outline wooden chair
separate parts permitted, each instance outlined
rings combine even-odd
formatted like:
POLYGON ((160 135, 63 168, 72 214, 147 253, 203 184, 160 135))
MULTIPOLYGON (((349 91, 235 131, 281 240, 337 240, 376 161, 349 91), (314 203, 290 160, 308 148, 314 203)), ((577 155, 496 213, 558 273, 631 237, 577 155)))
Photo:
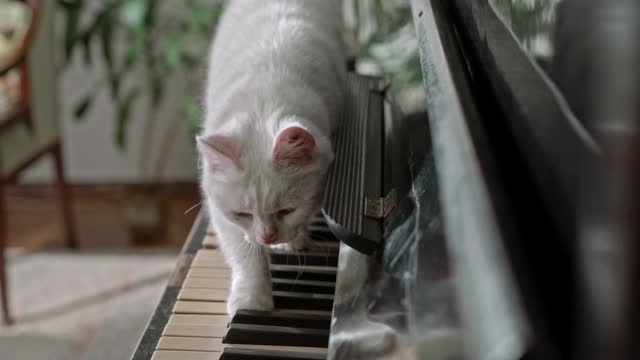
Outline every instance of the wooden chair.
POLYGON ((66 243, 71 249, 76 246, 69 192, 65 180, 59 130, 57 122, 58 106, 56 96, 56 87, 53 51, 53 14, 55 7, 55 1, 26 0, 21 2, 3 2, 0 6, 13 6, 12 11, 24 11, 25 28, 21 30, 0 29, 14 36, 21 36, 17 45, 8 47, 10 51, 0 55, 0 77, 18 77, 19 98, 3 111, 0 110, 0 294, 2 305, 2 321, 7 324, 12 322, 8 302, 8 290, 5 267, 5 248, 8 242, 7 211, 4 200, 3 187, 15 181, 20 173, 43 156, 48 154, 53 155, 61 200, 66 236, 66 243))

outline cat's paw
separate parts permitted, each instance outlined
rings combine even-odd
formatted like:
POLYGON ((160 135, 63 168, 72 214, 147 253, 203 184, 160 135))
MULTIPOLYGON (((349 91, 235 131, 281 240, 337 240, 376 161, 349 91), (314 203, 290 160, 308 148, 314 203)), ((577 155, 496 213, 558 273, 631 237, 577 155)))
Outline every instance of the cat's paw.
POLYGON ((228 313, 232 318, 236 311, 241 309, 244 310, 272 311, 274 307, 272 293, 271 291, 258 291, 246 289, 241 289, 233 291, 233 289, 228 297, 227 308, 228 313))
POLYGON ((271 245, 271 249, 284 252, 294 252, 303 250, 306 248, 306 244, 302 243, 303 244, 299 244, 294 242, 288 242, 290 243, 285 243, 281 244, 271 245))
POLYGON ((295 237, 292 241, 282 244, 271 245, 271 248, 276 250, 290 252, 302 251, 303 250, 308 249, 310 243, 310 239, 307 234, 303 234, 305 235, 295 237))

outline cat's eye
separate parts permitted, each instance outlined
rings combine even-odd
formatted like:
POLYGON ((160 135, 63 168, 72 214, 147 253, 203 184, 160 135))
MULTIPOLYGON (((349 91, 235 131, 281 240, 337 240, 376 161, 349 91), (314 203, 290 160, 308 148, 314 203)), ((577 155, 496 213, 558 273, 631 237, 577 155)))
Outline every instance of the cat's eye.
POLYGON ((233 212, 233 215, 238 218, 245 219, 250 219, 254 216, 250 213, 244 212, 233 212))
POLYGON ((280 218, 284 218, 283 217, 292 213, 293 213, 295 209, 289 208, 285 209, 282 209, 277 212, 277 216, 280 218))

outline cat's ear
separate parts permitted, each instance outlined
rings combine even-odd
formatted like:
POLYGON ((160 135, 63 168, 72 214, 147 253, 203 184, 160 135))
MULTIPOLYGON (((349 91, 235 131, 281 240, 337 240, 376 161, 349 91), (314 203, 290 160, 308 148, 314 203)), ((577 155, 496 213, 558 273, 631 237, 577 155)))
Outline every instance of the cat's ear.
POLYGON ((210 171, 227 173, 231 171, 235 171, 240 170, 239 159, 239 151, 237 146, 231 138, 223 135, 212 135, 208 136, 196 136, 198 150, 199 150, 203 159, 212 170, 210 171))
POLYGON ((314 155, 316 148, 316 142, 313 136, 306 130, 297 126, 292 126, 285 129, 279 133, 276 139, 273 151, 273 158, 275 163, 280 166, 289 167, 302 167, 309 164, 313 161, 314 155))

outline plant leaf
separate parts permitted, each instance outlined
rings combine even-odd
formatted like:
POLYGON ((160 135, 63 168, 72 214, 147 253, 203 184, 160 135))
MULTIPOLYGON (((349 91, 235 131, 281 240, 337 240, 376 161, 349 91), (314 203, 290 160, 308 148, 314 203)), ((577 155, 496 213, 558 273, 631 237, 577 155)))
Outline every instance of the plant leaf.
POLYGON ((87 96, 76 105, 73 111, 74 116, 74 120, 79 121, 84 120, 84 116, 91 106, 93 102, 93 98, 92 94, 88 94, 87 96))
POLYGON ((130 68, 138 59, 142 51, 144 43, 144 29, 139 29, 132 32, 132 40, 130 44, 127 49, 127 52, 125 56, 125 68, 130 68))
POLYGON ((65 65, 67 64, 71 58, 75 46, 77 42, 78 34, 78 28, 80 15, 83 5, 82 1, 68 1, 59 3, 65 11, 66 17, 64 44, 65 65))
POLYGON ((100 26, 100 32, 101 44, 103 56, 107 65, 108 69, 113 69, 113 26, 114 18, 112 8, 108 6, 101 15, 100 26))
POLYGON ((183 42, 184 36, 181 32, 173 36, 169 41, 165 50, 164 55, 164 61, 168 72, 173 71, 179 63, 181 56, 181 51, 183 46, 183 42))
POLYGON ((164 79, 165 79, 163 75, 154 74, 151 83, 151 98, 153 106, 157 107, 162 99, 164 94, 164 79))
POLYGON ((194 135, 200 132, 202 123, 202 114, 200 108, 192 97, 187 97, 183 99, 183 109, 186 115, 189 127, 194 135))
POLYGON ((144 23, 145 27, 149 28, 153 28, 155 23, 156 17, 157 11, 156 13, 157 6, 156 6, 158 2, 157 0, 144 0, 146 4, 145 9, 146 10, 144 16, 144 23))
POLYGON ((81 41, 83 52, 84 61, 85 65, 91 65, 92 63, 91 39, 91 37, 90 36, 82 36, 81 41))
POLYGON ((108 75, 108 76, 110 92, 112 99, 117 99, 119 96, 120 85, 121 81, 120 77, 115 71, 111 70, 110 71, 108 75))
POLYGON ((115 141, 119 149, 122 150, 126 149, 127 141, 126 132, 130 118, 131 109, 133 105, 139 94, 139 89, 135 88, 130 91, 123 101, 118 103, 117 123, 116 124, 115 141))
POLYGON ((145 19, 145 15, 147 11, 147 6, 149 6, 149 2, 144 0, 124 0, 121 5, 119 9, 119 17, 120 21, 130 28, 135 29, 143 28, 144 23, 145 19))

